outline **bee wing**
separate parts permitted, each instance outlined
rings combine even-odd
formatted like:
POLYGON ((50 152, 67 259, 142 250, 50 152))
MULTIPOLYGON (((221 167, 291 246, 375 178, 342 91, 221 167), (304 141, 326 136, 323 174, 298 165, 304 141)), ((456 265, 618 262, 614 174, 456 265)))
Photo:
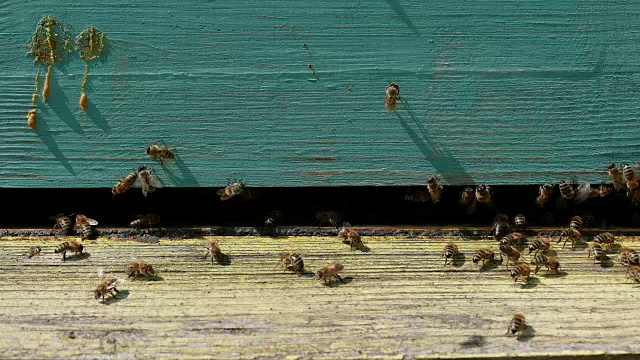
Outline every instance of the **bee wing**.
POLYGON ((226 188, 224 188, 219 190, 215 193, 220 196, 225 194, 226 192, 226 188))
POLYGON ((575 190, 576 195, 575 196, 574 200, 575 204, 580 204, 587 200, 590 196, 591 192, 591 189, 590 184, 586 183, 588 184, 580 184, 575 190))
POLYGON ((220 195, 220 199, 221 201, 225 201, 233 197, 233 195, 229 195, 225 193, 220 195))
POLYGON ((89 218, 88 221, 89 221, 89 225, 94 226, 98 225, 98 221, 94 219, 89 218))
POLYGON ((103 279, 105 275, 104 271, 102 267, 100 267, 99 269, 98 267, 97 274, 98 278, 101 280, 103 279))

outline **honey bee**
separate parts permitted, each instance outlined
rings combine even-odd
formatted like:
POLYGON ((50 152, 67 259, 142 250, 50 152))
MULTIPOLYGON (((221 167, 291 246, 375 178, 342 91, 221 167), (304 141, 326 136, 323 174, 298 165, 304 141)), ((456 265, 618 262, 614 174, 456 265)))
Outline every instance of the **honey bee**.
POLYGON ((593 239, 594 242, 599 244, 602 246, 606 246, 608 249, 615 245, 615 237, 612 233, 608 232, 607 232, 596 235, 593 239))
POLYGON ((452 243, 448 243, 444 248, 443 252, 441 256, 445 258, 444 266, 445 265, 446 266, 449 260, 450 258, 451 260, 452 265, 453 264, 458 253, 458 246, 452 243))
POLYGON ((572 218, 569 224, 569 228, 576 229, 574 230, 580 231, 582 228, 583 224, 583 220, 581 216, 577 216, 577 215, 573 217, 572 218))
POLYGON ((506 236, 510 232, 510 228, 507 215, 502 214, 498 214, 493 222, 490 234, 492 234, 495 240, 499 240, 506 236))
POLYGON ((499 249, 500 251, 501 263, 503 259, 502 255, 505 255, 507 259, 506 260, 505 264, 508 270, 509 266, 509 261, 511 261, 514 265, 517 264, 517 263, 520 258, 521 254, 519 250, 512 246, 504 245, 500 245, 499 249))
POLYGON ((111 191, 114 197, 115 196, 121 194, 125 192, 134 186, 136 182, 138 177, 138 173, 137 172, 133 172, 121 179, 119 181, 116 185, 114 185, 111 191))
POLYGON ((640 266, 636 265, 633 265, 628 267, 626 272, 628 277, 632 278, 636 283, 639 282, 640 282, 640 266))
POLYGON ((531 260, 530 264, 536 266, 534 274, 536 274, 542 266, 547 266, 547 273, 550 269, 557 274, 560 265, 556 258, 542 254, 536 256, 531 260))
POLYGON ((74 252, 76 256, 80 256, 78 255, 83 253, 83 245, 75 241, 67 241, 69 242, 64 242, 59 245, 54 251, 54 253, 62 253, 63 257, 63 261, 66 261, 66 253, 67 251, 74 252))
POLYGON ((640 254, 631 248, 625 247, 623 248, 622 248, 619 255, 618 254, 618 259, 623 266, 638 265, 640 265, 640 254))
POLYGON ((152 168, 144 165, 138 168, 138 174, 140 181, 142 192, 145 197, 149 194, 154 192, 157 188, 158 179, 152 174, 152 168))
POLYGON ((615 190, 619 191, 620 190, 624 189, 626 186, 626 182, 622 172, 614 163, 611 163, 608 168, 607 172, 611 179, 615 190))
POLYGON ((241 194, 245 190, 246 186, 242 180, 237 181, 232 183, 230 179, 227 179, 227 186, 224 188, 217 191, 217 195, 219 195, 221 201, 225 201, 233 197, 233 196, 241 194))
POLYGON ((580 204, 587 200, 589 198, 598 196, 598 190, 594 188, 595 189, 592 189, 590 184, 586 183, 585 184, 581 184, 577 186, 577 187, 574 191, 574 201, 576 204, 580 204))
POLYGON ((493 207, 492 193, 493 193, 491 187, 484 184, 481 184, 476 187, 475 196, 476 199, 478 203, 480 203, 488 205, 489 207, 493 207))
POLYGON ((268 227, 275 227, 283 216, 282 212, 281 212, 277 210, 272 210, 267 213, 264 225, 268 227))
POLYGON ((562 179, 559 184, 560 193, 562 197, 563 198, 567 200, 572 200, 574 199, 576 195, 572 185, 571 185, 563 180, 562 179))
POLYGON ((495 257, 494 253, 491 249, 487 248, 483 248, 477 250, 472 258, 473 263, 476 264, 481 260, 484 267, 486 260, 495 261, 495 257))
POLYGON ((630 199, 632 205, 636 206, 640 204, 640 188, 637 188, 633 190, 629 190, 627 193, 627 195, 630 199))
POLYGON ((589 250, 588 258, 591 258, 593 254, 593 257, 594 265, 596 261, 601 262, 607 259, 606 253, 604 251, 602 247, 599 243, 592 243, 589 250))
POLYGON ((155 145, 151 145, 146 148, 146 153, 154 159, 159 161, 162 167, 164 165, 165 160, 175 159, 175 155, 168 146, 162 146, 157 144, 155 145))
POLYGON ((342 238, 344 243, 349 244, 352 251, 358 249, 360 249, 363 245, 363 241, 362 243, 361 237, 358 232, 352 229, 350 223, 344 222, 338 233, 338 237, 342 238))
POLYGON ((550 248, 550 241, 546 239, 541 239, 539 235, 538 236, 538 237, 529 244, 529 254, 531 254, 531 252, 535 251, 535 255, 537 255, 540 250, 544 253, 550 248))
POLYGON ((597 192, 598 196, 602 198, 605 197, 609 196, 613 191, 613 189, 609 186, 603 184, 598 188, 597 192))
POLYGON ((137 219, 133 221, 130 223, 130 227, 134 227, 139 229, 142 228, 149 228, 155 226, 160 223, 160 217, 155 214, 149 213, 150 214, 142 215, 137 215, 137 219))
POLYGON ((320 222, 320 226, 324 225, 329 224, 336 228, 340 227, 338 225, 342 219, 342 218, 341 214, 335 211, 320 211, 316 213, 316 219, 320 222))
POLYGON ((285 252, 281 254, 280 264, 284 271, 290 270, 297 274, 301 274, 304 269, 304 263, 302 257, 297 253, 285 252))
POLYGON ((335 264, 323 267, 322 269, 317 272, 318 279, 323 281, 325 285, 329 285, 332 281, 334 277, 340 282, 344 283, 344 280, 340 277, 339 273, 343 271, 344 267, 341 263, 335 263, 335 264))
POLYGON ((130 279, 132 276, 134 280, 139 277, 148 277, 155 276, 156 273, 152 266, 143 261, 138 261, 127 264, 125 267, 125 271, 130 279))
POLYGON ((558 243, 563 240, 561 239, 564 237, 566 238, 564 243, 563 244, 563 248, 564 248, 566 244, 570 239, 572 250, 576 243, 579 243, 582 237, 581 233, 577 230, 572 228, 566 228, 568 229, 564 229, 559 233, 559 237, 557 243, 558 243))
POLYGON ((416 190, 407 190, 405 197, 406 202, 407 201, 416 202, 426 202, 430 200, 431 198, 428 190, 420 189, 416 190))
POLYGON ((62 214, 60 214, 55 216, 56 225, 55 223, 54 228, 54 229, 58 228, 59 229, 61 234, 64 235, 71 235, 72 233, 73 227, 73 223, 69 217, 62 214))
POLYGON ((75 220, 75 224, 74 228, 79 232, 81 236, 81 240, 89 239, 90 240, 95 238, 96 234, 93 227, 99 223, 97 221, 86 216, 82 214, 77 214, 75 220))
POLYGON ((530 267, 528 264, 524 263, 520 263, 516 265, 510 270, 510 275, 513 280, 514 278, 514 283, 517 283, 517 281, 520 277, 524 278, 524 282, 528 283, 530 276, 530 267))
POLYGON ((526 220, 524 215, 522 214, 516 214, 514 217, 514 229, 520 231, 524 230, 526 225, 526 220))
POLYGON ((462 191, 460 195, 459 203, 462 205, 467 205, 471 203, 475 198, 475 191, 473 187, 465 187, 462 191))
POLYGON ((433 203, 438 203, 441 199, 441 192, 443 188, 442 184, 438 180, 436 177, 431 177, 428 181, 428 186, 427 186, 429 194, 433 203))
POLYGON ((223 263, 224 256, 221 251, 219 245, 217 241, 211 241, 211 242, 207 244, 206 249, 207 247, 207 252, 205 255, 204 259, 205 261, 208 256, 212 257, 211 261, 213 266, 214 260, 219 263, 223 263))
POLYGON ((396 107, 397 101, 401 98, 399 94, 399 85, 393 82, 389 82, 385 90, 386 94, 385 101, 385 109, 388 111, 395 111, 396 107))
POLYGON ((551 184, 544 184, 540 186, 537 198, 536 197, 535 203, 541 208, 545 206, 546 204, 551 198, 553 194, 553 187, 555 187, 551 184))
POLYGON ((626 164, 624 164, 622 169, 623 175, 626 181, 626 186, 629 191, 632 191, 638 188, 639 184, 638 179, 635 174, 634 170, 630 165, 626 164))
POLYGON ((119 292, 115 287, 125 282, 126 281, 122 279, 112 278, 105 278, 101 268, 98 272, 99 280, 98 285, 94 291, 94 295, 96 300, 102 297, 102 302, 105 303, 105 295, 111 295, 114 299, 119 292))
POLYGON ((509 234, 505 236, 500 240, 500 244, 503 245, 511 246, 512 245, 516 245, 520 244, 523 238, 523 234, 518 232, 514 232, 509 234))
POLYGON ((526 329, 525 316, 519 313, 514 315, 508 326, 506 336, 512 335, 510 336, 516 335, 516 337, 519 341, 521 335, 524 331, 526 329))
POLYGON ((29 252, 27 258, 32 258, 32 257, 40 254, 41 252, 41 247, 39 246, 32 246, 34 247, 30 247, 29 252))

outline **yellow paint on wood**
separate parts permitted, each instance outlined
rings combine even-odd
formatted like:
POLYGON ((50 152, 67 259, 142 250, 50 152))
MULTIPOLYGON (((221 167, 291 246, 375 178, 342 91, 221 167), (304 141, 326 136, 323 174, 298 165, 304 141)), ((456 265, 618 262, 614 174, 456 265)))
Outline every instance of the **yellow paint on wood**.
MULTIPOLYGON (((223 252, 231 257, 231 265, 221 266, 204 259, 206 239, 162 240, 156 245, 133 240, 110 240, 84 241, 87 256, 77 260, 72 254, 65 263, 53 250, 64 238, 5 238, 0 241, 0 351, 3 357, 54 358, 252 358, 260 356, 283 358, 410 358, 439 357, 444 358, 519 355, 586 355, 638 353, 640 345, 640 311, 636 306, 640 288, 626 279, 622 267, 617 264, 594 265, 587 257, 586 247, 568 250, 555 247, 563 272, 560 276, 544 275, 544 268, 526 285, 514 285, 503 265, 481 270, 470 261, 474 249, 490 246, 498 253, 496 241, 447 238, 363 237, 368 252, 352 251, 336 238, 322 237, 263 238, 259 237, 216 237, 223 252), (93 299, 98 267, 124 278, 124 264, 139 258, 153 265, 162 279, 129 281, 119 287, 121 299, 107 301, 106 306, 93 299), (313 271, 336 261, 343 263, 348 283, 328 288, 313 278, 313 271), (280 252, 296 251, 304 256, 306 275, 283 274, 278 265, 280 252), (505 335, 509 320, 516 312, 524 313, 530 328, 521 342, 505 335), (455 241, 465 259, 444 267, 441 250, 448 241, 455 241), (42 246, 42 254, 27 260, 26 255, 32 245, 42 246)), ((640 248, 639 238, 623 237, 623 245, 640 248)), ((532 258, 524 252, 527 263, 532 258)))

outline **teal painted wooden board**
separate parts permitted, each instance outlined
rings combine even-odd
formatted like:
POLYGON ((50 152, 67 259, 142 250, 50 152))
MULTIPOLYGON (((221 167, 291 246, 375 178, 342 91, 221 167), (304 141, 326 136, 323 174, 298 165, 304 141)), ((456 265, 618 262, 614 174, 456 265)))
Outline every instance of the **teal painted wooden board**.
POLYGON ((0 6, 0 187, 108 187, 141 164, 154 164, 143 152, 146 145, 159 141, 175 147, 179 160, 155 169, 165 186, 223 186, 228 178, 242 178, 251 186, 423 185, 429 175, 440 174, 447 184, 524 184, 559 181, 573 175, 576 181, 604 181, 607 163, 639 161, 640 71, 640 3, 612 1, 355 1, 125 1, 111 1, 107 4, 52 0, 35 2, 5 1, 0 6), (91 68, 88 86, 89 108, 85 114, 77 107, 84 64, 77 56, 54 68, 49 103, 38 102, 38 130, 29 129, 26 122, 36 70, 25 46, 41 16, 51 13, 72 27, 76 35, 92 24, 104 32, 112 42, 109 59, 91 68), (384 90, 388 81, 399 82, 403 99, 395 113, 383 111, 384 90))

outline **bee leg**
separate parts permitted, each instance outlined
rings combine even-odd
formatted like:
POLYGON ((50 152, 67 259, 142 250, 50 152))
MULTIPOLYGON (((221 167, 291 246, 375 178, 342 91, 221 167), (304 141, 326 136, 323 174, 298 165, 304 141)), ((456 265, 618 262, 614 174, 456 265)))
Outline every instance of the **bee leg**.
POLYGON ((340 282, 344 283, 344 280, 339 276, 341 275, 335 274, 336 277, 340 282))
POLYGON ((63 257, 63 262, 66 261, 66 251, 62 253, 63 257))

